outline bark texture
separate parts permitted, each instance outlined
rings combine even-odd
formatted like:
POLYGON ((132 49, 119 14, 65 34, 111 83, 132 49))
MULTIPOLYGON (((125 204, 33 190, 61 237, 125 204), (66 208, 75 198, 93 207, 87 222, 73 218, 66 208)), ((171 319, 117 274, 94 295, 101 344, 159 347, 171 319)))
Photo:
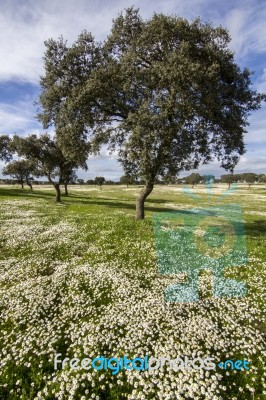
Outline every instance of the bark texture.
POLYGON ((142 190, 136 201, 136 219, 144 219, 144 206, 146 198, 147 198, 152 191, 154 186, 154 184, 150 182, 147 182, 145 187, 142 190))
POLYGON ((56 196, 55 201, 58 202, 56 203, 61 202, 61 195, 60 186, 59 184, 55 184, 54 186, 56 191, 56 196))
POLYGON ((67 183, 64 184, 65 196, 68 196, 68 187, 67 183))

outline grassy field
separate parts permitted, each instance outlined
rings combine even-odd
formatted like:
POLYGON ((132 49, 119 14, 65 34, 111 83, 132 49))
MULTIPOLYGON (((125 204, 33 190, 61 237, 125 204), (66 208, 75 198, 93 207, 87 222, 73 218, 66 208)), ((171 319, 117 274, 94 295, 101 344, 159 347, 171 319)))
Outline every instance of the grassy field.
POLYGON ((28 190, 5 186, 0 188, 0 399, 37 399, 99 399, 121 400, 162 399, 224 399, 229 400, 266 399, 265 358, 266 198, 266 185, 240 186, 225 196, 227 187, 219 184, 208 194, 202 184, 190 191, 178 186, 157 186, 146 202, 146 218, 142 221, 135 221, 135 200, 140 188, 120 186, 87 187, 72 186, 69 197, 62 196, 62 204, 54 204, 54 191, 48 187, 35 187, 32 193, 28 190), (201 273, 199 281, 200 301, 192 303, 164 302, 163 292, 168 285, 184 281, 184 276, 170 276, 159 274, 153 227, 153 215, 164 211, 187 210, 194 207, 206 208, 210 205, 239 203, 242 207, 248 258, 246 266, 225 268, 225 276, 245 282, 248 289, 248 296, 236 298, 216 298, 212 296, 212 274, 207 271, 201 273), (102 355, 106 357, 122 357, 167 356, 173 359, 181 355, 192 357, 214 357, 216 361, 230 359, 247 359, 250 363, 250 370, 227 370, 181 369, 177 371, 166 368, 152 371, 120 371, 117 375, 108 370, 73 370, 68 367, 54 371, 54 356, 61 352, 63 357, 93 358, 102 355))

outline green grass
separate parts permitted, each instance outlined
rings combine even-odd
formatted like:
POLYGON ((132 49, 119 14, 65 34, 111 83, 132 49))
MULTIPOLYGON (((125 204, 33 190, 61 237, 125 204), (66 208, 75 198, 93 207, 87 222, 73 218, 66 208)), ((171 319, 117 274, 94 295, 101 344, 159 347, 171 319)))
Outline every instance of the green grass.
POLYGON ((135 200, 140 187, 103 186, 102 190, 94 187, 81 186, 71 187, 69 197, 62 196, 62 204, 56 204, 54 190, 35 186, 33 192, 12 187, 0 186, 0 349, 1 353, 0 398, 16 400, 59 399, 177 399, 264 399, 266 391, 263 386, 265 369, 262 359, 265 336, 266 190, 264 186, 239 186, 231 195, 225 196, 226 186, 217 185, 216 194, 205 192, 203 184, 188 192, 177 186, 156 187, 146 202, 145 221, 135 221, 135 200), (199 284, 200 301, 196 303, 164 303, 163 290, 170 284, 183 281, 184 276, 159 275, 153 228, 153 215, 166 211, 183 210, 200 207, 205 208, 218 202, 224 204, 239 203, 243 210, 245 234, 249 258, 246 266, 225 268, 225 276, 245 282, 248 288, 247 297, 232 299, 215 299, 212 295, 212 274, 206 271, 201 273, 199 284), (108 357, 167 355, 173 359, 182 354, 189 356, 200 354, 223 360, 229 358, 245 358, 251 362, 252 370, 236 372, 219 370, 211 371, 183 371, 148 374, 141 372, 112 375, 110 371, 62 370, 54 371, 53 358, 56 353, 62 353, 64 357, 94 357, 104 354, 108 357))

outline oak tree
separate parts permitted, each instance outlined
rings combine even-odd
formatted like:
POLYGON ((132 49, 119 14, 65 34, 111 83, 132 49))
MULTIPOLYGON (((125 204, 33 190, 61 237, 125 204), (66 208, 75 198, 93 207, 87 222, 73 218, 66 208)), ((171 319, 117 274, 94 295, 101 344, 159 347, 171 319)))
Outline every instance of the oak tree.
POLYGON ((9 146, 10 144, 11 139, 10 138, 8 135, 0 135, 0 161, 4 161, 7 162, 11 160, 12 158, 12 152, 9 146))
POLYGON ((242 175, 242 179, 247 183, 248 183, 249 188, 250 190, 250 186, 255 182, 259 180, 259 178, 257 174, 253 173, 243 173, 242 175))
POLYGON ((7 166, 3 168, 3 175, 7 175, 12 177, 14 179, 20 183, 22 190, 24 187, 24 181, 29 186, 31 190, 33 190, 31 181, 33 180, 33 175, 37 174, 36 173, 36 169, 34 163, 27 160, 16 160, 11 162, 7 165, 7 166))
MULTIPOLYGON (((26 137, 14 136, 12 142, 12 146, 18 155, 24 157, 32 163, 34 164, 36 170, 35 175, 40 176, 46 176, 48 180, 54 187, 56 191, 56 195, 55 202, 61 202, 61 194, 60 185, 65 184, 73 169, 77 168, 79 161, 75 162, 66 158, 63 153, 60 146, 56 140, 51 137, 48 133, 44 133, 38 136, 33 134, 26 137)), ((83 165, 84 169, 87 166, 83 165)))
POLYGON ((185 178, 186 182, 187 183, 192 185, 192 188, 194 188, 194 186, 198 184, 201 180, 202 179, 203 179, 199 173, 192 173, 192 174, 188 176, 185 178))
POLYGON ((236 177, 232 174, 224 174, 226 175, 221 175, 221 183, 228 183, 228 188, 230 188, 232 183, 236 182, 236 177))
MULTIPOLYGON (((107 142, 111 150, 117 148, 120 161, 125 170, 129 168, 137 176, 146 182, 136 202, 136 218, 144 219, 144 202, 152 191, 157 178, 174 177, 181 171, 195 169, 202 163, 207 163, 216 158, 224 169, 232 172, 245 149, 244 138, 250 112, 259 108, 261 103, 266 97, 252 89, 250 71, 246 68, 241 70, 234 60, 234 55, 229 48, 230 36, 222 26, 215 27, 210 23, 202 23, 199 18, 191 22, 179 17, 156 14, 148 20, 143 20, 136 9, 129 8, 114 20, 111 32, 103 44, 95 44, 91 36, 85 32, 72 47, 63 46, 62 52, 46 53, 46 72, 41 99, 41 103, 47 123, 53 123, 64 140, 68 143, 75 131, 75 142, 79 146, 86 138, 90 138, 93 147, 107 142), (52 75, 48 72, 51 65, 52 75)), ((55 49, 60 43, 53 42, 55 49)))

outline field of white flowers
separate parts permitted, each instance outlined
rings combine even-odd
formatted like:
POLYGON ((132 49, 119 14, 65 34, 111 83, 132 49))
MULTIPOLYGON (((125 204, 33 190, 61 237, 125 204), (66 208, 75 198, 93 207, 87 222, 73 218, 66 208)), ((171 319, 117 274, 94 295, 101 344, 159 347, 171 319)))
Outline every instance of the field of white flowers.
MULTIPOLYGON (((0 189, 0 400, 59 399, 63 400, 118 399, 146 400, 151 399, 231 400, 266 399, 265 332, 266 224, 266 188, 239 188, 224 200, 240 203, 243 209, 248 253, 248 264, 240 268, 227 268, 225 276, 246 282, 249 295, 239 298, 213 298, 211 292, 212 276, 208 271, 201 275, 199 284, 200 301, 193 303, 173 303, 164 301, 163 290, 171 283, 182 282, 183 276, 167 276, 159 274, 154 239, 152 215, 161 211, 193 207, 196 200, 176 187, 157 187, 147 203, 147 218, 143 221, 134 220, 134 200, 139 188, 109 187, 101 189, 70 189, 70 197, 64 197, 61 205, 54 204, 52 191, 37 189, 33 192, 5 187, 0 189), (62 353, 63 357, 93 358, 102 355, 108 357, 122 357, 167 356, 173 359, 181 355, 190 357, 213 357, 218 360, 245 359, 250 362, 250 370, 244 371, 216 369, 180 370, 128 371, 124 370, 115 375, 108 371, 61 369, 54 371, 53 359, 56 353, 62 353)), ((197 206, 205 207, 209 200, 203 188, 195 189, 197 206)), ((225 190, 218 188, 212 199, 213 202, 225 190)))

